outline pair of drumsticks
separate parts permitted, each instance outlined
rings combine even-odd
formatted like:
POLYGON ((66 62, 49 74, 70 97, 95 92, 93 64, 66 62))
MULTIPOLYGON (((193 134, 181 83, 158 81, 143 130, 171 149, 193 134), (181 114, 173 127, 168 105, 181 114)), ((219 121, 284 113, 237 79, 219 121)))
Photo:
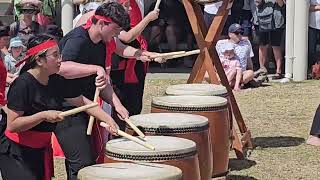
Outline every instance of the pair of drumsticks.
POLYGON ((165 60, 174 59, 178 58, 192 55, 197 54, 201 53, 200 52, 200 51, 198 48, 197 50, 185 51, 179 51, 167 53, 159 53, 159 55, 153 58, 164 58, 165 60))
MULTIPOLYGON (((145 138, 145 136, 128 118, 124 118, 125 122, 137 133, 141 139, 135 137, 128 134, 120 130, 117 131, 117 134, 128 139, 133 141, 149 149, 154 150, 156 149, 151 145, 147 143, 142 140, 140 140, 145 138)), ((94 117, 90 115, 89 122, 87 129, 87 135, 91 135, 94 122, 94 117)), ((92 106, 86 105, 88 107, 87 109, 94 107, 99 104, 95 103, 98 99, 100 92, 100 91, 97 87, 95 92, 94 99, 94 103, 92 103, 92 106)), ((106 128, 110 126, 108 124, 104 122, 100 122, 100 126, 101 126, 106 128)), ((86 106, 82 106, 85 111, 86 106)))

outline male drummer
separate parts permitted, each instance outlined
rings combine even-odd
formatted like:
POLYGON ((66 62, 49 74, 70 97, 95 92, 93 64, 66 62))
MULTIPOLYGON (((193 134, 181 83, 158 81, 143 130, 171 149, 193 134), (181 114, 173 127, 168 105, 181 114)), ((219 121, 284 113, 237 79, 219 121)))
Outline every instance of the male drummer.
MULTIPOLYGON (((108 82, 104 67, 105 67, 106 47, 105 43, 114 37, 118 35, 121 30, 129 26, 129 17, 122 6, 117 3, 107 3, 101 5, 95 12, 94 16, 83 26, 77 27, 70 32, 61 40, 59 45, 61 49, 63 61, 61 65, 59 74, 50 78, 49 85, 56 89, 57 96, 63 98, 68 98, 72 99, 82 94, 89 99, 93 99, 96 87, 100 87, 100 97, 105 101, 110 103, 120 115, 124 118, 128 117, 128 112, 123 106, 113 91, 111 86, 108 82)), ((95 164, 95 156, 90 144, 90 137, 86 135, 86 131, 89 117, 84 113, 80 113, 70 117, 66 117, 65 120, 57 125, 55 133, 66 158, 66 167, 68 180, 76 180, 78 172, 81 168, 95 164)), ((123 47, 121 53, 127 57, 134 57, 143 60, 150 60, 146 53, 136 49, 132 48, 123 47)), ((64 107, 65 110, 74 108, 65 102, 64 107)))

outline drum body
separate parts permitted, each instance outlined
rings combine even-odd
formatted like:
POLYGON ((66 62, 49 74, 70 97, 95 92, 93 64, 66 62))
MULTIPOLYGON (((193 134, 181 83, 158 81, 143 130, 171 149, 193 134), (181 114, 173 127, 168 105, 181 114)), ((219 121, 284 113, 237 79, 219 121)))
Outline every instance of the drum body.
POLYGON ((222 174, 227 173, 228 168, 229 156, 229 151, 230 143, 229 139, 230 135, 230 123, 228 119, 228 114, 227 101, 225 98, 213 96, 165 96, 161 97, 157 97, 153 98, 151 106, 151 113, 166 113, 171 112, 188 113, 200 115, 207 117, 209 121, 209 128, 211 136, 211 142, 213 154, 213 176, 218 176, 222 174))
POLYGON ((148 163, 108 163, 106 164, 99 164, 91 166, 86 167, 80 170, 78 174, 78 178, 76 179, 83 180, 127 180, 131 179, 148 180, 152 179, 153 180, 182 180, 182 172, 179 168, 167 165, 162 164, 148 163))
POLYGON ((186 139, 176 137, 162 136, 146 136, 146 142, 147 142, 155 147, 155 151, 149 150, 142 146, 124 138, 121 138, 109 141, 106 145, 106 163, 115 162, 123 162, 127 161, 140 162, 155 162, 163 164, 171 165, 177 167, 181 169, 183 174, 183 180, 200 180, 200 175, 198 157, 196 150, 196 145, 193 141, 186 139))
POLYGON ((196 84, 181 84, 173 85, 169 86, 166 90, 166 94, 172 96, 190 95, 199 96, 217 96, 226 98, 228 102, 228 111, 229 115, 228 115, 230 123, 230 131, 232 128, 232 122, 233 116, 231 107, 230 100, 227 90, 224 86, 220 85, 210 84, 198 84, 194 83, 196 84))
MULTIPOLYGON (((178 137, 188 139, 193 141, 196 143, 198 155, 200 170, 201 179, 206 180, 211 179, 213 167, 212 160, 212 153, 211 142, 208 127, 209 129, 208 119, 203 116, 181 113, 152 113, 150 114, 144 114, 132 116, 131 115, 130 119, 136 126, 141 127, 146 135, 161 135, 178 137)), ((129 127, 127 127, 126 132, 133 135, 134 131, 129 127)))

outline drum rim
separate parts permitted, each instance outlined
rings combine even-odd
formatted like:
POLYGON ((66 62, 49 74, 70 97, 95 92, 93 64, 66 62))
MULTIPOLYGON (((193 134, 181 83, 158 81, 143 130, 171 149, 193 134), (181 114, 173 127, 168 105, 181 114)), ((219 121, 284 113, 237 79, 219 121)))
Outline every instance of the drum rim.
POLYGON ((149 129, 150 131, 161 130, 177 130, 177 132, 184 132, 182 131, 191 132, 196 132, 203 129, 205 130, 206 127, 208 127, 209 122, 208 118, 203 116, 199 115, 184 113, 149 113, 145 114, 142 114, 131 116, 130 119, 136 126, 139 126, 145 129, 145 130, 149 129), (160 119, 167 119, 166 122, 173 122, 169 124, 168 124, 159 120, 160 119), (189 121, 185 120, 183 119, 188 119, 189 121), (156 119, 157 120, 152 120, 152 119, 156 119))
MULTIPOLYGON (((88 175, 90 175, 94 176, 96 174, 92 173, 91 168, 96 167, 108 167, 113 168, 111 167, 120 168, 124 166, 122 165, 126 165, 124 167, 130 169, 128 168, 133 168, 138 167, 134 165, 145 165, 149 167, 155 166, 158 167, 165 168, 164 173, 167 173, 162 175, 161 179, 166 178, 171 178, 175 177, 179 178, 182 177, 182 171, 180 168, 170 165, 163 164, 157 163, 151 163, 147 162, 143 163, 125 162, 117 162, 115 163, 109 163, 101 164, 97 164, 83 168, 80 170, 78 175, 81 176, 82 173, 88 173, 88 175)), ((157 174, 148 174, 153 176, 152 177, 152 178, 156 178, 155 180, 157 179, 155 176, 157 174)), ((107 175, 110 175, 111 170, 107 175)), ((100 177, 103 178, 108 178, 106 177, 100 177)), ((135 170, 139 170, 139 167, 138 169, 135 170)), ((110 178, 112 177, 110 176, 109 176, 110 178)))
MULTIPOLYGON (((105 147, 107 156, 112 154, 113 156, 117 156, 126 159, 125 157, 130 157, 131 160, 135 158, 138 159, 138 158, 142 161, 151 161, 151 159, 154 159, 154 161, 160 161, 167 158, 171 159, 174 158, 180 158, 190 157, 190 155, 194 155, 197 153, 196 144, 194 141, 188 139, 176 137, 166 136, 146 136, 147 141, 145 142, 149 142, 152 146, 152 140, 150 143, 150 138, 153 138, 158 139, 161 137, 164 141, 169 140, 175 139, 177 142, 180 141, 185 143, 184 149, 180 148, 163 150, 163 151, 154 151, 144 148, 142 148, 138 150, 131 149, 132 151, 129 152, 130 149, 125 149, 120 147, 119 145, 114 145, 120 143, 125 140, 131 142, 125 138, 121 138, 108 141, 105 147)), ((155 146, 156 150, 157 150, 157 146, 155 146)), ((141 146, 137 144, 136 146, 141 146)))
POLYGON ((217 108, 222 107, 227 105, 227 99, 222 97, 216 96, 196 96, 184 95, 182 96, 167 96, 153 97, 152 100, 151 104, 159 106, 170 107, 175 107, 194 108, 206 108, 204 109, 211 108, 217 108), (185 99, 189 98, 189 100, 196 100, 193 102, 189 102, 189 103, 185 101, 180 101, 184 98, 185 99), (198 99, 202 99, 203 100, 202 102, 204 103, 199 103, 198 99), (207 102, 210 101, 210 103, 207 102), (170 100, 173 99, 175 100, 170 100))
POLYGON ((208 84, 175 84, 177 85, 172 85, 167 88, 166 90, 166 94, 169 95, 177 96, 184 95, 188 95, 207 96, 220 96, 224 97, 228 95, 227 89, 223 86, 222 85, 208 84), (194 87, 202 87, 198 89, 194 87))

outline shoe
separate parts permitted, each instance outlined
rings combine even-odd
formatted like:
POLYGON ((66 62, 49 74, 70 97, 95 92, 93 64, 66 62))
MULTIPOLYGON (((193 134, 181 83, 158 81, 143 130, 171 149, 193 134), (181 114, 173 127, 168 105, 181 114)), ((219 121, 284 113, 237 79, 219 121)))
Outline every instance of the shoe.
POLYGON ((254 72, 254 77, 258 77, 260 75, 267 75, 267 73, 268 73, 266 68, 264 67, 261 68, 254 72))
POLYGON ((306 142, 307 144, 319 147, 320 145, 320 138, 319 137, 310 135, 307 141, 306 142))
POLYGON ((282 74, 278 73, 277 73, 271 78, 274 80, 278 80, 283 78, 282 74))

